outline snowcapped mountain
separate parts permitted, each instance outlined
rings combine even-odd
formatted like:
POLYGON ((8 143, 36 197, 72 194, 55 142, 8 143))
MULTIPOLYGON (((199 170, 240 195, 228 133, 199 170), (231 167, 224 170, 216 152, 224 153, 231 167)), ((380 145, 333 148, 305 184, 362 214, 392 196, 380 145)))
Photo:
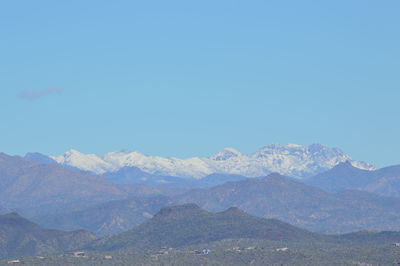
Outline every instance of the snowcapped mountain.
POLYGON ((278 144, 271 144, 260 149, 251 155, 244 154, 232 148, 226 148, 208 158, 196 157, 185 159, 171 157, 167 158, 155 156, 149 156, 136 152, 121 151, 108 153, 103 156, 99 156, 94 154, 84 154, 74 150, 68 151, 62 155, 58 156, 51 156, 52 159, 61 164, 100 174, 117 171, 123 167, 129 166, 133 166, 152 174, 193 178, 201 178, 214 173, 243 175, 249 177, 257 177, 266 175, 272 172, 277 172, 281 174, 298 178, 308 177, 327 170, 342 162, 349 161, 356 167, 361 169, 372 170, 377 168, 367 162, 355 161, 338 148, 330 148, 320 144, 314 144, 307 146, 303 146, 295 144, 282 145, 278 144))

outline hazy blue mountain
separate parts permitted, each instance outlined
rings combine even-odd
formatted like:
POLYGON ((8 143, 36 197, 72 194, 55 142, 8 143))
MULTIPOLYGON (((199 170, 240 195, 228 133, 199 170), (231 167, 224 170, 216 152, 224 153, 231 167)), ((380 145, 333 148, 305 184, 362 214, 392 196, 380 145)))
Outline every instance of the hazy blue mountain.
POLYGON ((364 187, 364 190, 381 195, 395 197, 400 197, 400 165, 395 165, 397 166, 392 166, 379 169, 380 170, 373 171, 372 175, 376 181, 364 187))
POLYGON ((315 176, 304 180, 304 183, 323 189, 327 191, 336 192, 342 191, 348 189, 360 189, 377 180, 375 179, 373 173, 374 171, 363 170, 352 166, 350 162, 346 161, 325 172, 319 174, 315 176))
POLYGON ((348 189, 362 190, 378 194, 384 196, 400 197, 400 165, 387 167, 371 171, 363 170, 353 167, 349 161, 336 166, 330 170, 305 180, 304 181, 305 183, 328 191, 335 192, 342 191, 348 189))
POLYGON ((239 175, 227 174, 211 174, 201 179, 185 178, 170 176, 162 176, 148 173, 143 171, 137 167, 124 167, 114 172, 109 172, 102 174, 110 180, 116 183, 123 184, 136 184, 153 185, 166 187, 180 189, 211 187, 217 185, 222 184, 229 181, 237 181, 242 180, 247 178, 239 175))
POLYGON ((42 164, 46 164, 57 163, 57 162, 48 156, 44 155, 40 153, 34 152, 29 152, 31 153, 27 153, 24 157, 24 159, 30 161, 42 164))
POLYGON ((123 184, 138 184, 151 185, 175 187, 184 187, 186 183, 190 183, 192 181, 184 178, 169 176, 161 176, 153 174, 148 173, 143 171, 137 167, 129 166, 121 168, 117 171, 113 172, 107 172, 102 175, 116 183, 123 184))
POLYGON ((210 187, 220 185, 227 182, 234 182, 249 179, 241 175, 227 174, 210 174, 203 178, 197 181, 200 185, 197 187, 210 187))
POLYGON ((268 218, 276 218, 294 225, 314 231, 330 233, 342 233, 366 229, 387 230, 400 230, 400 199, 382 197, 369 193, 347 192, 346 196, 339 194, 330 193, 277 174, 273 174, 265 178, 245 180, 237 182, 230 182, 208 189, 198 189, 178 196, 174 199, 178 204, 192 202, 210 211, 220 211, 231 206, 237 207, 253 215, 268 218))
POLYGON ((5 214, 10 212, 10 209, 0 206, 0 215, 5 214))
POLYGON ((132 198, 121 200, 116 200, 103 203, 82 210, 32 218, 34 221, 48 228, 57 228, 67 230, 86 229, 100 236, 110 234, 114 234, 122 232, 132 228, 144 222, 150 218, 163 207, 173 203, 170 197, 163 196, 155 196, 157 197, 132 198))
POLYGON ((366 231, 357 231, 359 232, 354 232, 342 235, 337 236, 337 238, 341 240, 345 240, 353 242, 358 242, 363 244, 364 245, 368 244, 371 245, 377 245, 387 243, 393 244, 394 243, 400 243, 400 232, 396 231, 384 231, 380 232, 366 231))
POLYGON ((154 182, 154 177, 156 176, 145 172, 141 170, 137 167, 128 166, 122 168, 117 171, 113 172, 107 172, 102 175, 106 176, 109 179, 116 183, 125 184, 134 184, 141 183, 154 182))
POLYGON ((0 259, 25 256, 30 256, 50 254, 58 252, 63 252, 74 249, 78 249, 84 245, 86 245, 97 237, 91 233, 82 230, 78 231, 68 232, 53 230, 49 230, 41 227, 23 218, 15 213, 8 213, 10 214, 0 215, 0 259))
POLYGON ((275 218, 312 231, 328 233, 343 233, 360 230, 400 230, 400 199, 385 197, 363 191, 349 190, 339 193, 331 193, 276 174, 259 179, 251 179, 227 183, 215 187, 203 189, 197 189, 177 195, 163 198, 131 199, 114 201, 73 212, 42 217, 34 220, 42 224, 59 229, 76 229, 80 228, 93 231, 100 234, 114 233, 122 231, 139 224, 156 213, 162 206, 194 203, 209 211, 221 211, 233 206, 244 210, 253 215, 266 218, 275 218))

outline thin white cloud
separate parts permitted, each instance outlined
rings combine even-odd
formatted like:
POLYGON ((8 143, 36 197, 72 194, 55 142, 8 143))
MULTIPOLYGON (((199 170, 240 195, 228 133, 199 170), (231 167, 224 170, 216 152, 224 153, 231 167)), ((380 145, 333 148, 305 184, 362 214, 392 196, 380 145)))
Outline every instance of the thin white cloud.
POLYGON ((40 98, 55 94, 60 94, 64 91, 63 90, 62 88, 47 88, 49 89, 37 90, 25 90, 21 92, 20 93, 18 96, 19 98, 24 99, 29 99, 31 100, 40 98))

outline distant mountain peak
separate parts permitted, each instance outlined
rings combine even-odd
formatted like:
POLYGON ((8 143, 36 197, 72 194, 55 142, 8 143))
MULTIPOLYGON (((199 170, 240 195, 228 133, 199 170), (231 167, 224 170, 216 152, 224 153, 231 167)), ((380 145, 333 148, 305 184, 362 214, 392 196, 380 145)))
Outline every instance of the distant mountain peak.
POLYGON ((365 169, 362 169, 354 165, 355 163, 349 160, 348 160, 344 162, 341 162, 336 165, 331 169, 328 171, 333 172, 341 172, 345 171, 354 172, 365 171, 365 169))
POLYGON ((372 171, 358 168, 354 161, 347 160, 339 163, 332 168, 322 173, 320 173, 310 178, 305 181, 306 183, 323 189, 327 191, 336 192, 342 191, 346 189, 360 189, 376 181, 375 175, 379 170, 372 171))

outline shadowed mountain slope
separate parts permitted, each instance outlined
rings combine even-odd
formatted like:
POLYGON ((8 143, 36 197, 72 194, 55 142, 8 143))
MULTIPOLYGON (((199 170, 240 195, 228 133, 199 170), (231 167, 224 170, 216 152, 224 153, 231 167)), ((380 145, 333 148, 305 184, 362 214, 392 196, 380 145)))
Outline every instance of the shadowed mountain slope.
POLYGON ((96 236, 86 231, 78 231, 68 232, 45 229, 23 218, 15 213, 8 213, 10 214, 0 215, 0 259, 15 257, 40 255, 49 254, 57 252, 62 252, 78 248, 94 240, 96 236))

